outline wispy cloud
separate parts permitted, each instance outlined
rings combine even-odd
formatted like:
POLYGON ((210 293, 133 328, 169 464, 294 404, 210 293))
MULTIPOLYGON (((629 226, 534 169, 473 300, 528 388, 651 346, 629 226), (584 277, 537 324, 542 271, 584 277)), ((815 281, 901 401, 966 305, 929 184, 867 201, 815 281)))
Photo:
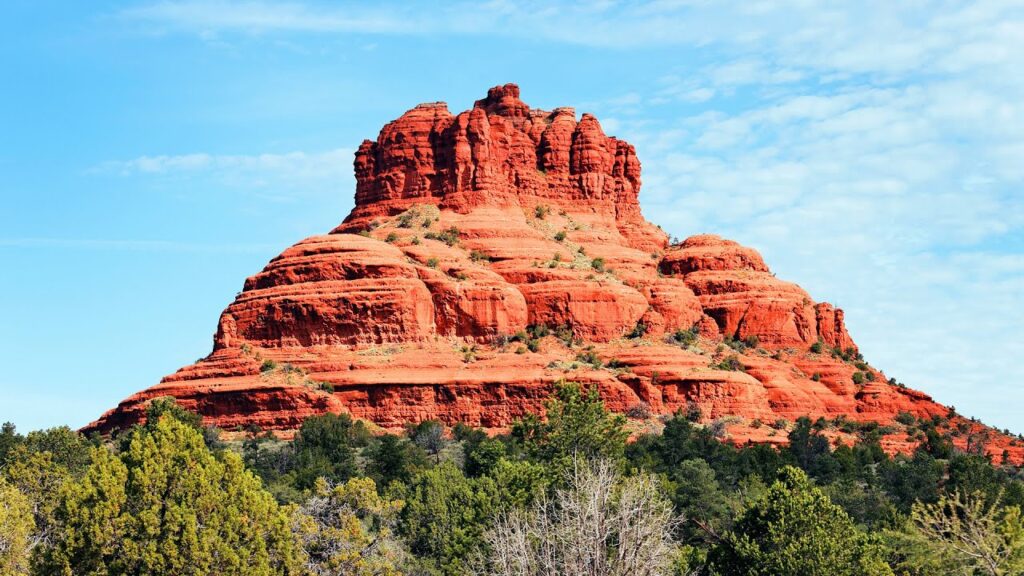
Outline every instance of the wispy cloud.
POLYGON ((48 248, 113 251, 194 253, 262 253, 281 247, 270 244, 217 244, 174 241, 129 239, 96 239, 29 237, 27 238, 0 238, 0 248, 48 248))
POLYGON ((417 33, 421 30, 413 19, 404 17, 396 10, 374 10, 358 5, 343 8, 318 8, 299 3, 237 2, 201 2, 188 0, 184 1, 165 1, 141 5, 123 10, 119 16, 125 19, 167 26, 179 29, 204 33, 234 31, 257 33, 278 31, 299 32, 354 32, 372 34, 406 34, 417 33))
POLYGON ((279 195, 283 199, 303 194, 350 189, 355 185, 352 170, 353 150, 344 148, 319 152, 266 153, 250 155, 223 155, 204 153, 193 153, 178 155, 147 155, 125 160, 114 160, 101 163, 88 170, 93 175, 173 180, 206 179, 228 187, 242 189, 268 197, 279 195))
POLYGON ((346 175, 351 172, 353 149, 340 148, 323 152, 313 152, 265 153, 253 155, 220 155, 204 153, 193 153, 178 155, 141 156, 130 160, 110 161, 99 164, 92 169, 93 173, 115 173, 123 175, 210 172, 226 173, 240 171, 275 173, 306 178, 315 177, 329 177, 346 175))

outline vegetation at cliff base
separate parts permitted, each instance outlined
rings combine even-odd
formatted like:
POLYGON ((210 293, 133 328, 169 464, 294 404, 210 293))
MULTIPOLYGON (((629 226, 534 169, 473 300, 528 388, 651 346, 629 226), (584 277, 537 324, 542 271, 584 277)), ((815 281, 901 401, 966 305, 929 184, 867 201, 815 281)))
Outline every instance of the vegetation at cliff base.
POLYGON ((879 446, 880 427, 849 428, 861 438, 857 444, 833 446, 820 423, 804 418, 772 427, 788 437, 788 446, 734 445, 721 441, 715 425, 704 425, 697 406, 662 420, 659 432, 630 436, 625 417, 607 411, 596 391, 565 383, 552 393, 541 415, 526 415, 501 437, 461 424, 449 429, 432 420, 408 426, 404 434, 375 434, 361 421, 333 414, 308 418, 290 441, 257 429, 237 430, 227 439, 169 400, 153 401, 145 422, 110 438, 86 438, 65 427, 19 435, 10 424, 0 429, 0 576, 101 575, 290 575, 545 576, 566 574, 668 576, 1014 575, 1024 573, 1024 486, 1020 469, 989 461, 978 445, 961 452, 928 421, 916 422, 926 440, 914 454, 890 456, 879 446))

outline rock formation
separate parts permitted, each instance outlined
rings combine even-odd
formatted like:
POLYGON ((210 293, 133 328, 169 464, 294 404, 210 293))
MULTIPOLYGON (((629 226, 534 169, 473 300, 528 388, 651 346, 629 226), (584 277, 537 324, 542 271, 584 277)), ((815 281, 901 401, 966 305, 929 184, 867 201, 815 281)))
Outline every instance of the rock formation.
MULTIPOLYGON (((923 394, 892 383, 878 370, 863 363, 843 322, 843 311, 813 300, 800 286, 775 278, 757 251, 713 235, 694 236, 677 245, 640 215, 640 163, 631 144, 606 135, 595 117, 566 108, 533 110, 521 101, 517 85, 493 87, 472 109, 453 116, 444 103, 420 104, 383 128, 375 141, 364 141, 355 155, 356 205, 332 233, 301 240, 245 282, 243 290, 220 316, 212 354, 124 401, 86 429, 106 432, 138 421, 150 399, 169 395, 223 429, 252 425, 287 433, 309 415, 343 411, 390 429, 429 418, 500 430, 528 411, 540 411, 553 385, 564 379, 598 387, 610 408, 635 414, 667 414, 697 406, 706 421, 722 419, 734 441, 784 442, 785 423, 803 415, 892 425, 900 412, 945 419, 950 411, 923 394)), ((1021 460, 1024 451, 1007 437, 990 432, 987 450, 1021 460)), ((891 449, 909 449, 916 442, 895 425, 885 440, 891 449)))

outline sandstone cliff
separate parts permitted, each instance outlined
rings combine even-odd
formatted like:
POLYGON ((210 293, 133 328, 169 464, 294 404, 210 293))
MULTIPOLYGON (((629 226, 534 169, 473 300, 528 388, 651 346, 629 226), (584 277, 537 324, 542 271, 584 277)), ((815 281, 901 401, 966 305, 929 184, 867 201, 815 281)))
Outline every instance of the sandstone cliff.
MULTIPOLYGON (((713 235, 694 236, 676 245, 641 215, 638 197, 641 184, 640 163, 631 144, 606 135, 595 117, 569 109, 533 110, 521 101, 517 85, 496 86, 470 110, 453 115, 443 103, 420 104, 383 128, 375 141, 364 141, 355 156, 356 206, 332 233, 301 240, 249 279, 219 320, 212 354, 124 401, 86 429, 106 432, 138 421, 150 399, 168 395, 223 429, 252 425, 284 432, 295 429, 307 415, 344 411, 391 429, 428 418, 501 430, 527 411, 539 411, 553 384, 564 379, 598 387, 610 408, 643 417, 699 406, 705 420, 723 419, 734 441, 780 442, 785 440, 784 421, 805 415, 893 425, 885 443, 892 451, 916 444, 894 421, 899 413, 945 418, 949 410, 921 393, 891 383, 882 372, 864 363, 845 327, 842 310, 815 301, 798 285, 777 279, 756 251, 713 235)), ((969 429, 959 442, 985 433, 988 451, 1021 460, 1024 450, 1007 438, 956 416, 945 425, 969 429)))

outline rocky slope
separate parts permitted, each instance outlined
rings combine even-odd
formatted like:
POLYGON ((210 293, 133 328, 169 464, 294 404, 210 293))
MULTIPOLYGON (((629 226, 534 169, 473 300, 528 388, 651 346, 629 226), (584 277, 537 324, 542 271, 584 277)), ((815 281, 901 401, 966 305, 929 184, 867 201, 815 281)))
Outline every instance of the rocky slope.
POLYGON ((376 141, 365 140, 355 155, 356 206, 332 233, 308 238, 285 250, 252 278, 220 317, 211 355, 122 402, 86 429, 106 432, 138 421, 150 399, 169 395, 223 429, 252 425, 287 433, 312 414, 345 411, 389 429, 431 418, 500 430, 528 411, 539 411, 553 384, 565 379, 597 386, 611 408, 644 420, 698 406, 705 421, 721 420, 735 441, 783 442, 786 423, 802 415, 835 419, 837 438, 855 421, 889 425, 888 448, 907 449, 916 444, 895 421, 900 413, 942 418, 964 445, 985 436, 988 451, 1021 460, 1024 450, 1007 437, 955 416, 924 394, 902 387, 861 360, 838 309, 815 301, 798 285, 777 279, 755 250, 712 235, 695 236, 672 246, 666 234, 643 218, 639 207, 640 163, 632 145, 604 134, 597 118, 562 107, 549 112, 530 108, 520 100, 517 85, 496 86, 470 110, 453 115, 443 103, 420 104, 383 128, 376 141))

